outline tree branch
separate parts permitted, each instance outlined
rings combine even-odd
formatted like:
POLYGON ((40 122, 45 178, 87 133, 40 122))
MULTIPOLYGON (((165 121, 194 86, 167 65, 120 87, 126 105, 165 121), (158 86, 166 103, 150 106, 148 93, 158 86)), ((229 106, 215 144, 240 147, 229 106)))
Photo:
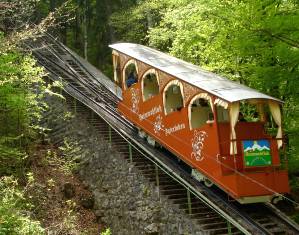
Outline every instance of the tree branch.
POLYGON ((253 30, 257 32, 261 32, 271 37, 279 40, 293 47, 299 48, 299 41, 294 40, 283 35, 275 34, 274 35, 271 31, 264 29, 261 29, 257 30, 253 30))

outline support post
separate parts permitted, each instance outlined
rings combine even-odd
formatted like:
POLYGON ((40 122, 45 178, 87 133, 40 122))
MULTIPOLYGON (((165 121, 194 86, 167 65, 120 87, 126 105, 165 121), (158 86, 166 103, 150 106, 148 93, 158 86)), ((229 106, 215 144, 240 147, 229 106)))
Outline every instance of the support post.
POLYGON ((156 183, 156 187, 158 195, 158 198, 160 198, 159 185, 160 185, 159 178, 159 169, 157 165, 155 165, 155 169, 156 183))
POLYGON ((112 132, 110 124, 108 128, 109 140, 110 145, 112 142, 112 132))
MULTIPOLYGON (((59 77, 60 84, 59 87, 59 92, 62 97, 63 95, 63 88, 64 86, 62 81, 62 77, 59 77)), ((64 102, 64 101, 62 98, 63 102, 64 102)))
MULTIPOLYGON (((47 116, 47 128, 50 128, 51 118, 50 120, 51 116, 50 114, 47 116)), ((49 113, 53 113, 52 112, 52 108, 50 105, 49 109, 49 113)))
POLYGON ((190 192, 188 187, 187 190, 187 194, 188 206, 188 210, 190 216, 192 213, 191 201, 191 197, 190 192))
POLYGON ((231 224, 228 220, 227 222, 228 231, 228 235, 231 235, 232 233, 232 229, 231 224))
POLYGON ((156 182, 156 186, 159 187, 159 169, 157 165, 155 165, 155 170, 156 182))
POLYGON ((129 155, 130 163, 132 164, 133 161, 132 156, 132 146, 129 142, 129 155))
POLYGON ((90 109, 91 113, 91 119, 93 122, 94 118, 94 114, 93 110, 90 109))
POLYGON ((77 113, 77 102, 75 98, 74 99, 74 110, 75 116, 77 113))

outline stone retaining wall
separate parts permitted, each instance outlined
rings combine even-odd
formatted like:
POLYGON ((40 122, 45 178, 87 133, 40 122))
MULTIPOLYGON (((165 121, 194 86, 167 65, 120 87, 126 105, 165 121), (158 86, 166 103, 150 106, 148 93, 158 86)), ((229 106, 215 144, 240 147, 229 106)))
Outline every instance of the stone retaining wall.
POLYGON ((78 171, 82 180, 93 193, 94 197, 94 204, 93 209, 99 220, 109 227, 110 227, 113 235, 170 234, 204 234, 197 223, 192 220, 175 205, 171 203, 163 196, 159 197, 155 186, 145 178, 118 152, 107 143, 87 120, 87 114, 82 114, 78 113, 75 117, 67 121, 62 122, 62 114, 65 113, 65 105, 56 98, 52 97, 47 100, 52 110, 47 122, 52 128, 59 129, 63 128, 63 131, 58 131, 59 135, 52 133, 51 137, 53 142, 59 142, 55 138, 59 136, 78 143, 80 151, 74 154, 74 156, 80 164, 78 171))

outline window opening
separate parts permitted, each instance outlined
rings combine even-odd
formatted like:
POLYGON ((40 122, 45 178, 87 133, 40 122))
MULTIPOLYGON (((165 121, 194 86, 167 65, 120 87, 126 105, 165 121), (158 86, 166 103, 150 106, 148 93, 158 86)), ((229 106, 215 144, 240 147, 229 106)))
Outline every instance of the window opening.
POLYGON ((138 82, 138 76, 137 69, 136 65, 134 61, 130 62, 129 63, 125 68, 125 84, 126 88, 130 88, 133 85, 138 82))
POLYGON ((165 96, 164 104, 165 108, 165 113, 168 114, 176 111, 180 111, 183 107, 183 98, 181 89, 180 84, 178 81, 174 81, 178 84, 173 84, 169 86, 165 92, 164 96, 165 96))
POLYGON ((116 84, 120 87, 121 87, 121 72, 120 63, 120 59, 119 55, 114 54, 113 56, 114 70, 114 80, 116 84))
POLYGON ((264 117, 263 107, 263 104, 251 102, 241 101, 240 104, 240 110, 238 120, 240 122, 256 122, 263 121, 264 117))
POLYGON ((191 107, 190 119, 191 129, 198 128, 206 124, 206 123, 210 123, 213 122, 214 118, 213 111, 211 107, 210 101, 204 98, 197 98, 192 102, 191 107))
POLYGON ((257 104, 254 99, 249 102, 247 101, 236 102, 231 104, 230 109, 230 116, 231 130, 231 134, 230 139, 231 137, 230 148, 230 153, 231 155, 236 154, 238 153, 237 146, 237 142, 235 141, 236 137, 236 132, 235 127, 238 121, 239 122, 255 122, 259 121, 259 114, 257 111, 257 104))
POLYGON ((143 79, 143 97, 144 101, 148 100, 149 99, 158 94, 159 94, 159 86, 157 77, 155 72, 153 71, 149 71, 151 72, 147 73, 143 79))
POLYGON ((229 113, 228 109, 226 109, 222 106, 217 105, 216 107, 217 111, 217 120, 220 124, 221 123, 229 122, 229 113))

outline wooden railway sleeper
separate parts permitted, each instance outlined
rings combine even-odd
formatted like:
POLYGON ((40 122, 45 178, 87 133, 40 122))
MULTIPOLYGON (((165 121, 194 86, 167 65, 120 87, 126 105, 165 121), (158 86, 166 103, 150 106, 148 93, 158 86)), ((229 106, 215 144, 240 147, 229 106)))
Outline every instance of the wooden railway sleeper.
POLYGON ((181 187, 177 187, 177 186, 173 188, 169 189, 165 189, 161 186, 161 182, 160 185, 160 190, 162 194, 167 196, 168 195, 174 194, 176 193, 180 193, 184 194, 183 193, 187 191, 185 189, 181 187))
POLYGON ((202 228, 205 229, 215 229, 219 228, 220 229, 222 228, 227 229, 227 224, 225 220, 221 221, 223 222, 217 222, 219 221, 214 222, 200 223, 202 228))
MULTIPOLYGON (((192 211, 201 211, 209 209, 205 206, 201 204, 197 203, 191 203, 192 207, 192 211)), ((181 207, 182 209, 187 208, 188 208, 188 203, 184 204, 182 204, 181 207)))

